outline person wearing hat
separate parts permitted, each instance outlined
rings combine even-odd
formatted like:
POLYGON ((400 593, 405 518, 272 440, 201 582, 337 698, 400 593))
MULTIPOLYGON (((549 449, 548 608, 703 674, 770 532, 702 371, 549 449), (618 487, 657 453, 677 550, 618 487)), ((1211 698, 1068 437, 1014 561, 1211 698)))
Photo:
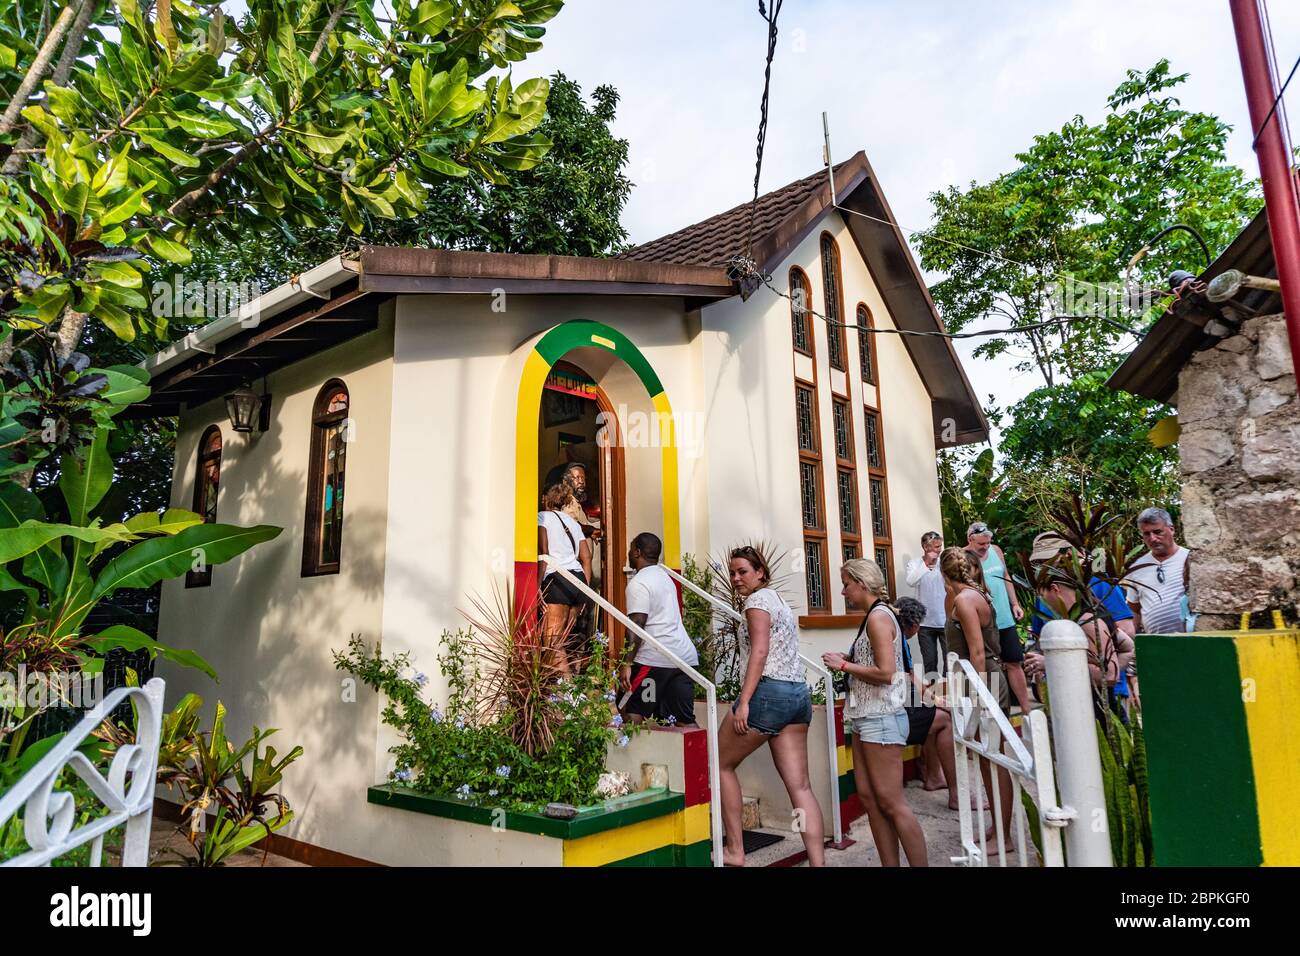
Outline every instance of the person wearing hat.
POLYGON ((968 527, 966 548, 978 558, 994 609, 1001 648, 1000 658, 1009 687, 1024 714, 1030 709, 1030 695, 1023 667, 1024 653, 1017 626, 1023 616, 1002 549, 992 542, 992 533, 987 523, 977 520, 968 527))
MULTIPOLYGON (((1096 605, 1095 612, 1105 623, 1114 636, 1114 645, 1120 667, 1118 682, 1112 687, 1117 698, 1129 697, 1128 671, 1133 657, 1136 623, 1121 588, 1092 575, 1088 586, 1096 605)), ((1077 549, 1057 533, 1048 531, 1035 536, 1029 562, 1035 570, 1068 554, 1078 555, 1077 549)), ((1031 631, 1035 639, 1039 636, 1045 623, 1059 615, 1039 596, 1031 621, 1031 631)), ((1025 666, 1027 676, 1037 681, 1043 674, 1043 659, 1040 653, 1029 651, 1026 655, 1025 666)))

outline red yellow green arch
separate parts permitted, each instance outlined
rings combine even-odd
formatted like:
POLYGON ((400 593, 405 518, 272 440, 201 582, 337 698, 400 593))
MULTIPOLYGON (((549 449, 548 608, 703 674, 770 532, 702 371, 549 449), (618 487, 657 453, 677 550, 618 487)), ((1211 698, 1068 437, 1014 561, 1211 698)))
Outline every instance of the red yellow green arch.
POLYGON ((649 394, 658 419, 662 480, 664 564, 674 568, 680 568, 680 522, 677 445, 671 406, 657 374, 641 352, 624 334, 602 323, 586 320, 574 320, 552 328, 535 344, 526 359, 519 386, 516 415, 516 482, 514 524, 515 578, 516 600, 527 604, 537 585, 538 427, 543 387, 552 367, 565 355, 576 348, 595 347, 611 351, 634 371, 649 394))

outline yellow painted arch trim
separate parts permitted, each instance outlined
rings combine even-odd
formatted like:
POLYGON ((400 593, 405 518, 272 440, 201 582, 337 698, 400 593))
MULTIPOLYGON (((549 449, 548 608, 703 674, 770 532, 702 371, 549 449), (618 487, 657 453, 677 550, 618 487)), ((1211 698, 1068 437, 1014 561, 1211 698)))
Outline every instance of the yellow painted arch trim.
MULTIPOLYGON (((517 563, 537 562, 537 516, 539 493, 537 474, 538 446, 538 423, 544 383, 554 364, 541 354, 543 343, 563 326, 558 326, 541 339, 527 357, 521 376, 516 408, 515 471, 516 482, 514 558, 517 563)), ((678 569, 681 565, 680 542, 680 496, 678 476, 678 454, 674 415, 665 391, 651 396, 658 421, 661 458, 664 564, 678 569)), ((623 339, 627 348, 635 349, 625 337, 609 328, 609 335, 623 339)), ((649 367, 643 355, 636 349, 637 357, 649 367)))

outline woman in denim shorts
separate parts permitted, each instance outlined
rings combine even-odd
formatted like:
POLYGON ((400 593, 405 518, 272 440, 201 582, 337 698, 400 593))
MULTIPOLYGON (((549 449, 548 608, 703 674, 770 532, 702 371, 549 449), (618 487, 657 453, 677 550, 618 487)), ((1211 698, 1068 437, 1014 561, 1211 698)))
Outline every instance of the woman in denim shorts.
POLYGON ((770 745, 774 764, 785 785, 793 807, 802 814, 804 827, 801 833, 811 867, 824 864, 824 828, 821 810, 810 784, 808 772, 807 733, 812 715, 811 699, 799 653, 798 634, 794 612, 770 586, 771 573, 766 559, 753 546, 733 550, 730 559, 730 580, 737 593, 744 597, 744 621, 739 630, 742 645, 749 651, 740 696, 722 722, 718 733, 722 814, 726 838, 724 864, 743 867, 742 794, 736 771, 742 761, 766 742, 770 745))
POLYGON ((925 836, 904 797, 903 750, 910 730, 905 705, 909 677, 903 665, 902 632, 894 612, 886 602, 884 575, 875 562, 860 558, 847 561, 840 571, 846 605, 867 610, 849 656, 830 651, 822 656, 827 667, 848 674, 848 694, 844 709, 844 722, 852 724, 855 785, 866 812, 882 866, 898 866, 900 842, 911 867, 928 866, 925 836))

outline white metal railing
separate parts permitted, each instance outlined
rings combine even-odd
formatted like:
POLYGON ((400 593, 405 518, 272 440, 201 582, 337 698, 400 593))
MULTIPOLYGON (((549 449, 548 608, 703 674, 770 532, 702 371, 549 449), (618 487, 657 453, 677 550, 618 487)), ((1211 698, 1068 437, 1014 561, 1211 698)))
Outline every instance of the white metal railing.
POLYGON ((32 849, 0 865, 10 867, 40 866, 88 842, 92 843, 89 866, 100 866, 104 834, 125 823, 122 866, 147 866, 163 712, 164 680, 154 677, 143 687, 118 688, 110 693, 36 763, 0 800, 0 827, 22 808, 25 840, 32 849), (137 718, 136 743, 118 747, 105 778, 79 749, 115 708, 130 698, 135 703, 137 718), (73 769, 110 812, 74 830, 77 808, 72 793, 53 790, 64 767, 73 769))
POLYGON ((539 560, 547 562, 550 572, 559 574, 570 584, 607 612, 627 629, 668 657, 676 667, 705 689, 708 715, 706 730, 708 746, 708 766, 710 789, 710 823, 713 866, 723 866, 720 776, 717 731, 717 698, 715 685, 592 589, 562 566, 551 555, 540 555, 539 560))
POLYGON ((971 769, 982 758, 990 763, 990 788, 999 865, 1006 866, 1004 817, 996 771, 1004 770, 1010 775, 1015 845, 1021 867, 1030 865, 1023 835, 1027 817, 1019 794, 1025 786, 1038 810, 1042 863, 1049 867, 1066 866, 1062 835, 1070 866, 1111 866, 1111 855, 1087 656, 1088 640, 1075 621, 1049 621, 1041 635, 1051 706, 1051 737, 1045 712, 1037 708, 1022 718, 1023 741, 1015 732, 991 691, 969 662, 949 653, 949 700, 957 765, 957 795, 963 854, 952 862, 976 867, 988 865, 984 794, 978 778, 972 787, 971 769), (976 815, 972 814, 970 798, 976 794, 976 815))
MULTIPOLYGON (((843 843, 834 707, 835 695, 832 675, 827 669, 801 653, 800 658, 805 667, 814 671, 822 681, 826 702, 827 753, 829 764, 830 799, 834 842, 837 847, 843 843)), ((695 594, 704 599, 716 609, 737 623, 744 623, 744 617, 731 606, 698 586, 674 570, 665 566, 664 570, 675 580, 695 594)))
POLYGON ((1055 806, 1055 789, 1045 717, 1040 710, 1031 711, 1025 719, 1033 752, 1032 756, 1000 708, 997 700, 970 662, 951 652, 948 656, 948 697, 952 717, 956 770, 957 798, 963 855, 952 857, 953 863, 970 866, 988 866, 984 789, 981 785, 980 759, 990 763, 988 796, 992 803, 999 866, 1007 866, 1004 827, 1005 814, 1010 811, 1014 828, 1015 850, 1021 866, 1029 866, 1025 837, 1026 815, 1021 800, 1022 787, 1028 787, 1039 810, 1043 865, 1051 867, 1064 866, 1059 829, 1071 816, 1055 806), (1009 773, 1012 789, 1011 807, 1002 808, 998 770, 1009 773), (971 795, 976 796, 976 811, 972 814, 971 795), (1011 753, 1004 752, 1004 741, 1011 753), (976 778, 972 785, 972 767, 976 778))

